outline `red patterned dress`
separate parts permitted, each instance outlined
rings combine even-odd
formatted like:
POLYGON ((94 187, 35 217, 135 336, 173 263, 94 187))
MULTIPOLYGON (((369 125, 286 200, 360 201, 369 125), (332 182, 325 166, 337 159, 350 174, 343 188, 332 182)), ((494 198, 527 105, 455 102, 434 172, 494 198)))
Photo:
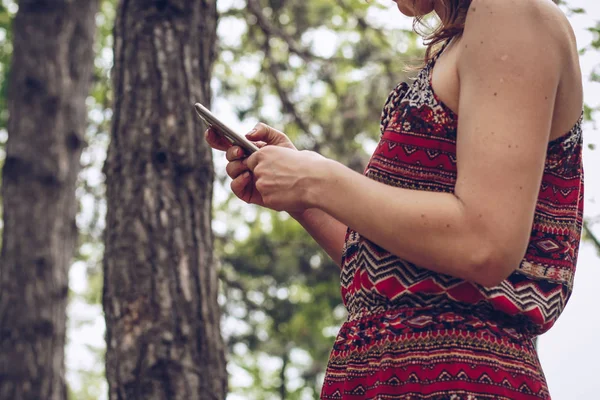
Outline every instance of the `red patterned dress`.
MULTIPOLYGON (((488 288, 450 276, 429 271, 395 256, 351 229, 347 232, 342 261, 341 284, 342 297, 349 314, 336 339, 330 358, 321 395, 321 399, 420 399, 453 400, 497 399, 506 400, 551 399, 532 339, 550 328, 562 312, 571 293, 581 231, 583 207, 582 133, 580 120, 572 130, 549 144, 528 248, 519 268, 497 287, 488 288)), ((436 56, 422 70, 411 86, 401 82, 390 95, 384 107, 381 122, 381 139, 365 171, 365 176, 383 183, 403 188, 441 192, 453 192, 456 180, 456 158, 457 116, 435 96, 431 84, 431 75, 436 56)))

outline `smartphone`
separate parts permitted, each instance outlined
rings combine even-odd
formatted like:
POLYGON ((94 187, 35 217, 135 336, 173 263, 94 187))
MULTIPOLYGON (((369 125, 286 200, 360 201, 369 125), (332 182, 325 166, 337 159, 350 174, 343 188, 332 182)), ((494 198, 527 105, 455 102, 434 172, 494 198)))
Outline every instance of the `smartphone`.
POLYGON ((194 108, 201 119, 210 127, 219 133, 233 144, 239 146, 246 151, 248 155, 249 155, 260 149, 258 147, 244 136, 237 133, 220 120, 205 107, 199 103, 195 103, 194 108))

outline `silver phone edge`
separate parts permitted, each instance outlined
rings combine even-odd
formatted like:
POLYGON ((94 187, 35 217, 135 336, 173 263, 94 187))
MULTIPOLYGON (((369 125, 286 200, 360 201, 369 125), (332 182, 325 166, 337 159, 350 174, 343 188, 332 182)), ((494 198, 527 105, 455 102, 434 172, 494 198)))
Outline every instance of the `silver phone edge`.
POLYGON ((209 109, 204 106, 200 103, 195 103, 194 106, 196 113, 205 123, 207 126, 214 127, 221 131, 223 135, 232 143, 238 145, 243 148, 251 154, 259 149, 256 145, 244 137, 236 133, 212 114, 209 109), (203 109, 204 109, 210 114, 204 115, 203 109), (211 115, 215 122, 211 122, 210 119, 211 115), (200 106, 201 108, 197 107, 200 106))

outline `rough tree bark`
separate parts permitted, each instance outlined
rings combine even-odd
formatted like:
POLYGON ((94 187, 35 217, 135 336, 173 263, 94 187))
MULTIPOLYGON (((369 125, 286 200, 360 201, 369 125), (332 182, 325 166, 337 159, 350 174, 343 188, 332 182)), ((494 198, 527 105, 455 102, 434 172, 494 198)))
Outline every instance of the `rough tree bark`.
POLYGON ((107 328, 106 370, 110 399, 225 399, 227 382, 223 341, 220 334, 219 311, 217 300, 218 284, 213 255, 211 216, 213 171, 211 151, 204 141, 202 127, 197 120, 192 106, 195 101, 209 103, 211 70, 215 55, 217 13, 215 0, 121 0, 118 7, 115 35, 113 82, 115 101, 111 142, 105 167, 107 187, 107 224, 105 233, 104 284, 103 302, 107 328))
POLYGON ((77 2, 66 0, 43 1, 21 0, 14 24, 13 58, 10 76, 8 99, 9 118, 5 165, 3 169, 2 190, 4 221, 2 249, 0 256, 0 400, 36 399, 53 400, 66 400, 64 354, 68 284, 68 269, 74 250, 77 232, 75 221, 77 206, 75 188, 86 125, 86 100, 92 76, 95 16, 99 2, 92 0, 77 2))

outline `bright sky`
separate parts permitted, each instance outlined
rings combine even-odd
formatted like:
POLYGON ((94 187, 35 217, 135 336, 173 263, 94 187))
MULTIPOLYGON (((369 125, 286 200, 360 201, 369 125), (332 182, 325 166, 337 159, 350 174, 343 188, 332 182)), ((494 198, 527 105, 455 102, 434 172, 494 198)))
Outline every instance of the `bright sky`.
MULTIPOLYGON (((592 245, 582 242, 574 292, 563 314, 550 332, 540 338, 539 347, 541 362, 548 380, 553 400, 592 400, 600 398, 600 383, 598 361, 600 357, 600 314, 597 310, 600 279, 600 260, 592 245)), ((103 346, 104 323, 100 309, 73 302, 70 306, 71 342, 67 350, 68 380, 75 385, 82 383, 74 374, 77 369, 85 371, 99 368, 94 358, 86 354, 86 345, 103 346), (78 328, 73 326, 76 322, 90 318, 95 323, 78 328)), ((600 180, 597 175, 600 170, 600 142, 597 131, 589 124, 585 126, 584 136, 586 144, 595 144, 597 149, 594 153, 586 147, 584 158, 586 177, 585 215, 589 218, 596 215, 600 220, 600 180)), ((582 0, 568 0, 569 6, 586 8, 588 15, 569 17, 578 37, 579 46, 583 47, 592 41, 592 35, 585 29, 594 25, 594 20, 590 15, 600 19, 600 3, 582 0)), ((586 102, 594 107, 600 105, 600 84, 589 82, 588 78, 594 67, 600 66, 600 54, 594 52, 581 57, 582 67, 585 77, 585 88, 586 102)), ((214 99, 214 111, 241 132, 249 130, 256 121, 249 120, 240 122, 235 119, 235 115, 225 99, 214 99)), ((401 17, 391 4, 389 10, 377 11, 374 7, 372 17, 383 25, 391 27, 410 27, 411 19, 401 17)), ((74 291, 82 291, 86 285, 84 266, 75 264, 70 272, 71 285, 74 291)), ((325 54, 329 45, 321 34, 319 43, 325 54)), ((216 154, 215 161, 218 168, 224 165, 222 156, 216 154)), ((220 0, 220 4, 240 2, 237 0, 220 0)), ((225 194, 215 192, 217 203, 225 194)), ((600 237, 600 222, 594 230, 600 237)), ((230 400, 243 399, 238 396, 230 396, 230 400)))

